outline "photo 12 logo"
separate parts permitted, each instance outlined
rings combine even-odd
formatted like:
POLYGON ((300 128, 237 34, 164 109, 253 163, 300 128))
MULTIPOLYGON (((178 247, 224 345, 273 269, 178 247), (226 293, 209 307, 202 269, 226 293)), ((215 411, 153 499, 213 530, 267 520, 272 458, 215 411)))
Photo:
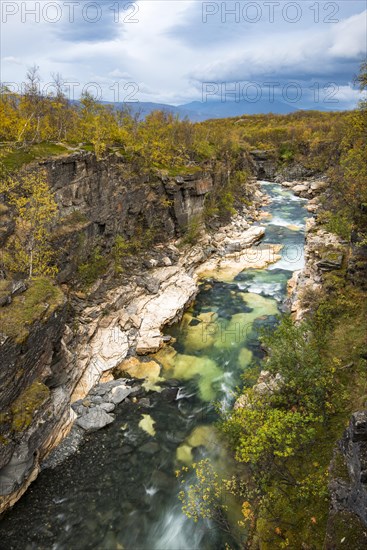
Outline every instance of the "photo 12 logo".
POLYGON ((123 2, 119 1, 111 2, 103 2, 65 1, 61 2, 53 1, 30 1, 2 0, 1 5, 1 22, 5 24, 12 21, 20 21, 23 23, 38 23, 43 22, 55 24, 62 20, 73 23, 77 20, 81 20, 92 24, 100 22, 104 18, 112 18, 116 24, 123 23, 139 23, 138 14, 139 10, 139 6, 137 2, 123 2))
POLYGON ((336 17, 339 12, 339 5, 337 2, 323 1, 316 1, 311 4, 307 2, 252 1, 246 2, 230 2, 226 1, 218 2, 209 1, 202 3, 202 23, 216 22, 227 23, 256 23, 260 22, 275 23, 282 21, 293 24, 298 23, 303 18, 312 14, 313 23, 338 23, 339 19, 336 17))
POLYGON ((334 82, 324 83, 315 82, 309 86, 303 87, 297 82, 290 82, 281 84, 280 82, 265 82, 261 83, 252 81, 250 82, 202 82, 202 102, 207 102, 213 100, 221 101, 222 103, 229 102, 241 103, 239 102, 256 103, 262 101, 274 103, 277 98, 289 103, 296 103, 302 101, 306 96, 311 99, 315 103, 339 103, 337 96, 339 89, 338 85, 334 82))
MULTIPOLYGON (((138 82, 130 82, 118 81, 114 82, 106 88, 102 87, 98 82, 88 82, 84 84, 76 81, 63 80, 61 85, 64 96, 70 101, 74 101, 87 94, 91 95, 96 101, 110 101, 114 103, 124 102, 133 103, 139 103, 138 93, 140 91, 138 82)), ((26 95, 28 84, 24 82, 20 83, 12 82, 1 82, 2 89, 2 93, 26 95)), ((58 87, 54 80, 46 83, 38 83, 38 95, 51 98, 57 95, 58 87)))

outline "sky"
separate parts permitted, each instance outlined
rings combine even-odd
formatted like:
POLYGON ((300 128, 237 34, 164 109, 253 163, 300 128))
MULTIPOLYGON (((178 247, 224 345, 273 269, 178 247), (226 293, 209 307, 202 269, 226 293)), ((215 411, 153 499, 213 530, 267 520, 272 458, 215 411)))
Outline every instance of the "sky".
POLYGON ((90 1, 48 0, 1 0, 1 81, 15 87, 24 82, 26 70, 36 63, 40 68, 43 89, 50 91, 51 73, 61 73, 67 83, 66 92, 70 98, 76 99, 86 90, 105 101, 146 101, 178 105, 196 101, 256 101, 259 96, 293 103, 298 108, 350 109, 356 105, 360 96, 353 82, 361 62, 366 59, 367 25, 367 0, 307 1, 264 1, 138 0, 134 2, 109 0, 90 1))

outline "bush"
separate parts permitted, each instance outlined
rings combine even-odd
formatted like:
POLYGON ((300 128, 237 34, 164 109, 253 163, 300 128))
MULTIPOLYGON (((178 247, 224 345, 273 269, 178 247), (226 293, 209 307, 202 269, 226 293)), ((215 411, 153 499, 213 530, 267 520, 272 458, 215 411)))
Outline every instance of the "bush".
POLYGON ((91 256, 88 262, 81 264, 78 269, 78 274, 81 281, 84 286, 89 286, 95 282, 98 278, 104 274, 107 268, 108 264, 107 258, 102 255, 101 250, 98 245, 93 251, 91 256))

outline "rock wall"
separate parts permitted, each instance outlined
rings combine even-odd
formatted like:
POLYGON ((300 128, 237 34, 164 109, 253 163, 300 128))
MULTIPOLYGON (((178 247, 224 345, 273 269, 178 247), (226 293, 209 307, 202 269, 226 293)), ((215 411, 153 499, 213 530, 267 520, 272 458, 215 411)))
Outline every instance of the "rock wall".
POLYGON ((115 154, 98 161, 93 153, 79 153, 42 163, 49 174, 49 180, 60 208, 60 223, 55 235, 55 245, 61 252, 59 282, 67 282, 72 278, 77 266, 91 249, 98 238, 103 249, 109 250, 116 235, 121 235, 128 239, 139 239, 144 240, 149 232, 149 237, 154 243, 165 242, 178 236, 188 227, 191 221, 201 217, 203 213, 205 196, 222 183, 225 173, 219 165, 203 170, 193 167, 192 173, 171 177, 164 175, 139 174, 119 156, 115 154))
POLYGON ((336 447, 330 469, 331 480, 329 486, 331 498, 331 503, 325 545, 325 550, 341 549, 347 547, 357 550, 366 548, 367 544, 367 411, 361 411, 353 414, 348 427, 345 432, 343 437, 336 447))
POLYGON ((51 311, 35 321, 28 329, 28 337, 20 341, 13 337, 2 336, 0 350, 0 400, 1 404, 0 443, 0 510, 12 505, 23 493, 32 479, 37 475, 41 461, 52 440, 57 441, 67 429, 70 418, 69 396, 64 387, 53 384, 62 365, 60 361, 61 341, 67 314, 66 301, 60 293, 58 302, 51 311))
MULTIPOLYGON (((191 222, 202 215, 206 195, 226 181, 227 174, 220 165, 175 177, 163 175, 139 175, 116 154, 100 161, 91 153, 79 153, 40 163, 46 169, 60 209, 60 220, 54 232, 54 246, 60 251, 59 280, 69 299, 60 291, 59 303, 53 309, 45 302, 41 308, 45 313, 29 325, 22 341, 0 334, 0 403, 1 407, 0 428, 0 513, 17 501, 37 475, 42 461, 69 431, 75 416, 70 406, 71 402, 85 396, 94 385, 127 357, 155 351, 164 343, 160 328, 176 319, 197 293, 194 269, 212 254, 216 243, 204 234, 197 246, 187 245, 179 249, 173 244, 191 222), (112 277, 96 281, 89 294, 72 291, 72 284, 78 265, 87 258, 96 243, 100 244, 104 253, 109 253, 116 235, 144 240, 148 232, 153 235, 152 244, 140 258, 130 258, 133 268, 126 262, 124 274, 118 282, 112 277)), ((14 229, 7 207, 1 211, 0 234, 4 239, 14 229)), ((243 218, 255 219, 256 207, 242 211, 243 218)), ((259 237, 248 234, 246 246, 259 237)), ((10 307, 6 295, 0 307, 10 307)), ((254 196, 258 188, 253 185, 254 196)))
POLYGON ((304 179, 314 177, 317 175, 317 171, 307 168, 298 162, 292 162, 285 164, 281 164, 278 159, 276 150, 254 150, 250 152, 252 158, 254 167, 254 173, 259 180, 275 181, 279 183, 286 181, 299 182, 304 179))

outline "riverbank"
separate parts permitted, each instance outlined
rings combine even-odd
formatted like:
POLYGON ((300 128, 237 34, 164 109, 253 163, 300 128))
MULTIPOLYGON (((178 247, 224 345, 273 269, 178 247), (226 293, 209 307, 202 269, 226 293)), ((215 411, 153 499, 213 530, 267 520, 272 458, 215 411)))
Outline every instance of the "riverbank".
MULTIPOLYGON (((264 356, 257 339, 261 327, 274 323, 291 271, 301 260, 287 262, 288 269, 277 268, 277 263, 285 266, 286 257, 264 269, 254 267, 234 275, 231 281, 222 281, 220 277, 207 279, 199 286, 200 291, 191 307, 185 310, 182 321, 168 327, 163 334, 164 346, 155 355, 127 357, 122 361, 118 376, 123 376, 124 368, 135 374, 139 368, 155 374, 156 378, 138 384, 128 396, 125 392, 136 384, 132 379, 116 380, 116 391, 123 400, 109 412, 102 408, 107 415, 115 415, 115 420, 96 433, 84 431, 82 446, 72 437, 61 460, 54 454, 52 468, 45 469, 20 502, 4 521, 2 528, 8 532, 7 540, 19 541, 15 530, 25 513, 28 524, 36 528, 28 533, 28 540, 41 541, 47 547, 57 542, 62 545, 73 545, 80 532, 73 528, 75 522, 83 521, 85 540, 97 545, 107 544, 105 540, 118 541, 125 547, 144 547, 149 543, 150 548, 212 548, 222 544, 223 533, 210 521, 200 521, 196 524, 184 516, 178 496, 180 487, 174 472, 204 457, 209 457, 222 468, 231 468, 231 462, 216 438, 213 424, 218 418, 216 403, 225 408, 231 405, 237 387, 251 363, 264 356), (52 531, 38 535, 36 529, 40 517, 43 522, 54 509, 54 498, 58 513, 52 531), (105 513, 110 517, 111 528, 102 524, 105 513), (104 511, 100 518, 95 509, 95 502, 98 509, 104 511), (159 386, 158 391, 150 391, 151 385, 159 386), (58 483, 59 479, 69 479, 67 484, 58 483)), ((270 184, 263 189, 272 195, 272 201, 265 208, 273 211, 272 217, 260 215, 254 226, 256 236, 263 232, 262 225, 266 226, 264 242, 259 248, 264 250, 286 233, 288 244, 301 245, 305 213, 302 200, 288 201, 292 194, 282 190, 276 185, 270 184), (284 226, 271 224, 273 218, 277 224, 284 222, 284 226), (288 229, 286 225, 295 226, 300 229, 288 229)), ((113 404, 112 389, 109 382, 96 387, 88 397, 74 404, 82 425, 98 417, 106 420, 105 414, 88 416, 92 410, 105 405, 110 409, 113 404)), ((225 260, 222 249, 230 243, 230 235, 237 244, 239 232, 246 245, 250 244, 242 227, 238 228, 239 219, 232 228, 228 227, 220 241, 227 239, 214 261, 225 260)), ((231 263, 237 258, 231 249, 231 263)), ((79 419, 74 429, 80 430, 79 419)), ((241 248, 239 258, 242 267, 241 248)), ((189 478, 185 487, 192 483, 189 478)))
MULTIPOLYGON (((269 491, 262 494, 262 503, 256 512, 256 526, 252 535, 253 546, 264 549, 283 548, 285 540, 290 547, 299 547, 303 544, 335 550, 346 546, 361 549, 365 546, 367 492, 365 482, 365 448, 367 439, 365 425, 365 398, 366 322, 365 295, 355 282, 349 268, 352 253, 350 243, 325 229, 318 217, 320 198, 310 184, 284 182, 284 187, 292 189, 301 196, 312 196, 312 203, 308 207, 315 217, 306 221, 305 264, 304 269, 295 271, 288 284, 287 308, 294 320, 290 325, 284 324, 270 346, 269 373, 266 361, 252 393, 267 402, 274 393, 287 402, 293 399, 292 386, 298 387, 293 413, 299 410, 307 385, 302 390, 302 377, 297 368, 311 373, 315 366, 311 358, 319 353, 324 365, 313 381, 314 388, 319 387, 322 377, 331 376, 325 388, 330 410, 314 435, 311 448, 306 444, 297 450, 289 448, 290 458, 278 458, 278 466, 284 473, 279 477, 277 468, 269 485, 269 491), (287 355, 292 356, 292 350, 299 349, 286 369, 287 355), (312 478, 313 489, 311 493, 306 489, 312 478), (272 361, 283 370, 274 369, 272 361), (302 334, 296 333, 299 326, 302 334)), ((237 399, 235 409, 247 408, 254 398, 246 394, 237 399)), ((256 441, 256 429, 252 434, 252 441, 256 441)), ((314 390, 308 396, 309 401, 314 390)), ((254 467, 250 459, 250 467, 254 467)))
MULTIPOLYGON (((223 253, 232 241, 234 248, 239 250, 257 241, 262 235, 262 228, 249 228, 257 218, 262 199, 256 181, 249 181, 249 192, 253 204, 241 207, 238 216, 224 228, 223 240, 217 241, 209 234, 202 233, 196 245, 186 243, 185 236, 152 247, 138 256, 126 255, 125 262, 129 273, 125 272, 119 277, 120 283, 114 281, 113 273, 106 277, 98 277, 86 291, 71 290, 69 285, 61 284, 68 298, 49 320, 46 316, 52 311, 47 303, 39 305, 47 310, 35 336, 41 345, 33 346, 34 335, 37 319, 30 326, 30 336, 23 346, 23 353, 8 337, 1 350, 8 364, 9 349, 15 363, 27 360, 27 378, 10 383, 7 369, 1 374, 7 380, 3 387, 8 402, 19 394, 18 405, 26 420, 14 435, 13 425, 6 421, 3 427, 5 441, 12 443, 1 446, 0 465, 0 481, 3 493, 0 499, 0 510, 4 511, 18 500, 39 473, 41 463, 67 435, 77 417, 70 404, 85 397, 98 382, 112 380, 112 370, 130 357, 156 351, 163 345, 162 327, 178 318, 197 293, 198 289, 195 268, 215 252, 223 253), (31 403, 31 411, 22 392, 23 386, 27 387, 34 377, 44 390, 45 397, 31 403), (237 242, 239 229, 247 228, 243 243, 237 242), (45 346, 47 356, 41 352, 45 346)), ((73 202, 83 211, 90 209, 88 197, 102 192, 99 179, 110 173, 109 185, 112 195, 115 189, 121 189, 121 176, 118 158, 110 165, 102 161, 97 174, 91 155, 76 155, 51 163, 53 183, 62 209, 67 215, 73 202), (83 203, 70 197, 79 195, 83 189, 83 203), (69 182, 68 174, 73 167, 74 180, 69 182)), ((162 210, 161 222, 169 226, 173 236, 175 219, 182 221, 202 210, 204 197, 215 185, 206 174, 196 174, 174 179, 164 178, 156 184, 158 197, 149 197, 149 203, 144 212, 148 216, 155 205, 162 210), (174 198, 174 211, 161 204, 163 200, 159 194, 165 194, 165 186, 174 198)), ((63 232, 61 247, 64 254, 74 241, 81 243, 93 243, 96 223, 80 223, 81 215, 76 223, 63 232)), ((99 220, 97 229, 111 222, 111 208, 109 195, 101 194, 101 207, 90 214, 99 220)), ((74 250, 67 263, 70 269, 78 258, 79 250, 74 250)), ((147 186, 136 185, 135 194, 147 193, 147 186)), ((17 300, 22 301, 31 291, 25 286, 17 300)), ((125 213, 126 225, 135 223, 134 216, 125 213)), ((8 313, 12 311, 13 304, 11 295, 9 299, 8 313)), ((64 277, 71 272, 62 269, 60 276, 64 277)), ((135 369, 133 376, 140 377, 139 369, 135 369)))

